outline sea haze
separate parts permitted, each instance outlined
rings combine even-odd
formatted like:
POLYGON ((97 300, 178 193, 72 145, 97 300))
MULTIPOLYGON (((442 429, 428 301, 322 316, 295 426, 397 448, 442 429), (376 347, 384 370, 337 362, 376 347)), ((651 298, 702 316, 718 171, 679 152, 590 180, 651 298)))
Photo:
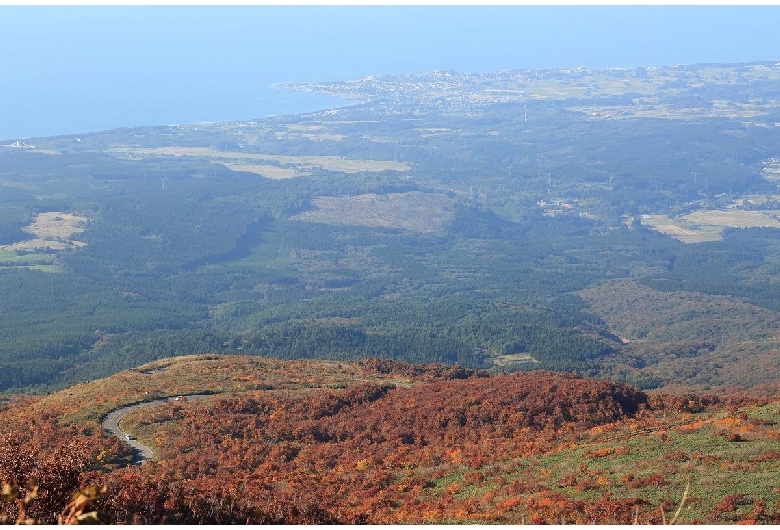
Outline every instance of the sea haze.
POLYGON ((3 109, 3 121, 0 125, 0 138, 8 140, 89 132, 125 127, 245 120, 275 115, 296 114, 336 107, 355 103, 310 93, 296 93, 273 88, 270 79, 257 80, 258 86, 245 87, 242 91, 227 92, 212 84, 191 82, 189 90, 162 90, 158 84, 158 90, 131 89, 113 90, 102 93, 96 91, 83 98, 70 93, 28 92, 17 104, 3 109))
POLYGON ((310 94, 292 94, 272 88, 273 83, 348 80, 364 76, 433 70, 483 72, 502 69, 587 68, 665 65, 684 63, 780 60, 780 40, 775 36, 780 17, 779 7, 569 6, 427 6, 251 6, 229 7, 199 6, 32 6, 1 6, 0 17, 0 140, 84 132, 127 126, 242 120, 280 114, 297 113, 341 105, 345 102, 310 94))

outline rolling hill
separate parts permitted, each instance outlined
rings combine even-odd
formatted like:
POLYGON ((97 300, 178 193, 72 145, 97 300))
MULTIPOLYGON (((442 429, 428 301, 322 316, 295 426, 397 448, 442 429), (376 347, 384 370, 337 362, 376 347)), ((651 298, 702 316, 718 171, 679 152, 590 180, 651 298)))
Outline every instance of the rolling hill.
MULTIPOLYGON (((776 426, 780 418, 779 393, 767 388, 763 396, 649 394, 623 384, 542 371, 498 375, 443 365, 417 365, 372 359, 352 362, 284 361, 243 356, 205 355, 165 359, 45 396, 16 399, 0 408, 0 419, 11 429, 0 438, 0 480, 25 485, 34 477, 40 489, 26 516, 50 523, 77 487, 104 487, 106 491, 93 505, 111 521, 119 523, 484 523, 659 523, 673 519, 685 523, 731 523, 745 520, 779 522, 776 460, 780 452, 776 426), (102 432, 100 421, 109 411, 129 403, 189 393, 213 393, 211 398, 172 401, 135 409, 121 420, 121 428, 154 449, 155 459, 141 466, 129 466, 133 452, 120 440, 102 432)), ((14 504, 4 504, 2 516, 12 521, 18 516, 14 504)))

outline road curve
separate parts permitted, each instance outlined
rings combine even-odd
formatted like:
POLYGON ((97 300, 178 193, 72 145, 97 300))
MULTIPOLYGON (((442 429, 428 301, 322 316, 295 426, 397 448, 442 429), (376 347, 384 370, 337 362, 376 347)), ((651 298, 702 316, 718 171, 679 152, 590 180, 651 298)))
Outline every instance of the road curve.
MULTIPOLYGON (((139 403, 114 410, 105 416, 102 422, 102 426, 104 430, 117 437, 130 446, 134 451, 133 465, 139 465, 154 458, 154 453, 149 447, 141 443, 133 437, 129 439, 128 435, 133 434, 122 431, 119 426, 120 421, 129 413, 138 408, 158 405, 164 403, 178 400, 180 398, 175 397, 171 397, 145 402, 139 403)), ((194 394, 181 396, 187 400, 200 399, 213 396, 215 394, 194 394)))

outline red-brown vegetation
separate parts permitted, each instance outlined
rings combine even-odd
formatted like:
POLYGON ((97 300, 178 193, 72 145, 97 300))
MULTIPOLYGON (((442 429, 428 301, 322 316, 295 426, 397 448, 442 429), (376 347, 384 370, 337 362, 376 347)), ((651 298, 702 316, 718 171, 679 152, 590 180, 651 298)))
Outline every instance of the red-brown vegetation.
POLYGON ((82 428, 59 426, 51 416, 44 418, 29 418, 25 420, 8 420, 2 425, 9 432, 0 434, 0 483, 18 486, 20 499, 34 492, 35 501, 25 508, 18 503, 0 503, 0 520, 16 521, 24 510, 23 518, 51 524, 57 521, 57 517, 81 485, 85 471, 101 465, 99 447, 105 443, 100 434, 86 435, 82 428))
MULTIPOLYGON (((228 495, 232 522, 255 521, 259 514, 279 513, 280 502, 292 499, 294 506, 316 506, 333 520, 347 522, 397 523, 399 506, 419 505, 419 510, 407 516, 406 522, 425 522, 424 513, 437 512, 447 517, 485 520, 486 514, 475 499, 460 499, 465 491, 492 481, 481 468, 494 460, 496 454, 521 458, 549 451, 562 431, 575 432, 633 415, 646 405, 647 397, 636 389, 615 383, 590 381, 567 375, 542 373, 481 377, 474 372, 458 379, 446 372, 408 389, 365 383, 342 390, 324 390, 302 393, 256 392, 241 398, 222 399, 208 405, 181 406, 175 403, 139 413, 138 421, 160 426, 158 433, 166 442, 161 449, 162 462, 123 472, 119 483, 110 482, 109 493, 141 480, 140 489, 149 489, 148 481, 162 474, 153 488, 158 495, 145 501, 143 510, 136 498, 109 494, 105 510, 123 521, 132 513, 138 523, 163 519, 201 523, 230 521, 214 519, 209 498, 225 500, 217 487, 227 481, 256 495, 228 495), (438 496, 424 495, 435 486, 430 470, 465 470, 461 480, 448 484, 438 496), (194 495, 180 490, 184 482, 191 488, 197 483, 209 483, 197 492, 198 503, 183 500, 194 495), (169 419, 176 418, 177 431, 164 429, 169 419)), ((489 502, 508 496, 492 493, 489 502)))
MULTIPOLYGON (((774 451, 755 452, 739 462, 673 446, 683 432, 751 432, 755 437, 772 422, 727 416, 705 421, 694 415, 725 404, 715 396, 649 396, 627 385, 544 372, 492 376, 455 367, 409 365, 373 359, 343 366, 353 376, 351 383, 339 378, 336 388, 325 388, 314 364, 294 363, 297 370, 277 386, 248 372, 240 377, 264 388, 220 395, 203 401, 178 401, 137 410, 127 418, 144 438, 155 444, 157 460, 138 467, 116 467, 129 461, 129 451, 118 440, 105 437, 95 423, 60 424, 56 409, 39 416, 20 414, 20 406, 34 409, 35 401, 17 402, 0 412, 0 419, 8 417, 13 433, 0 438, 0 481, 23 485, 33 478, 41 485, 34 518, 53 523, 73 492, 90 484, 105 485, 106 493, 95 502, 97 509, 119 523, 227 524, 232 523, 433 523, 456 522, 501 523, 662 523, 677 507, 681 494, 670 482, 677 465, 730 472, 730 465, 752 470, 771 461, 774 451), (651 472, 625 467, 613 474, 604 467, 615 459, 637 459, 631 436, 650 437, 660 446, 661 465, 651 472), (538 462, 559 453, 579 454, 580 462, 562 471, 538 462)), ((759 497, 728 497, 710 507, 699 522, 774 521, 778 512, 759 497)), ((11 521, 17 514, 13 505, 4 505, 2 515, 11 521)))

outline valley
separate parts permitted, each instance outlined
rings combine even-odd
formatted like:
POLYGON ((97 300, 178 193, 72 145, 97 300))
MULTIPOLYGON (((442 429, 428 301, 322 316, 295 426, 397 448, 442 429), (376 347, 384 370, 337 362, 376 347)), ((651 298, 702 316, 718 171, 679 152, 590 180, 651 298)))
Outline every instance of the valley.
POLYGON ((4 143, 0 156, 0 391, 45 391, 96 378, 161 357, 202 353, 238 353, 272 357, 347 360, 373 356, 416 362, 448 362, 496 372, 542 368, 618 380, 648 388, 745 388, 770 380, 780 357, 763 320, 741 323, 751 342, 733 339, 713 312, 698 325, 658 323, 667 331, 646 348, 640 336, 624 336, 609 318, 611 300, 581 294, 632 280, 637 291, 654 290, 660 297, 699 293, 737 311, 749 306, 773 316, 778 307, 777 180, 777 67, 773 62, 730 65, 679 65, 667 68, 504 72, 483 75, 435 73, 368 79, 357 82, 286 87, 358 98, 354 106, 308 114, 223 123, 134 128, 4 143), (696 358, 712 368, 685 371, 662 353, 688 341, 717 345, 714 351, 697 350, 696 358), (659 113, 646 114, 651 98, 659 113))

